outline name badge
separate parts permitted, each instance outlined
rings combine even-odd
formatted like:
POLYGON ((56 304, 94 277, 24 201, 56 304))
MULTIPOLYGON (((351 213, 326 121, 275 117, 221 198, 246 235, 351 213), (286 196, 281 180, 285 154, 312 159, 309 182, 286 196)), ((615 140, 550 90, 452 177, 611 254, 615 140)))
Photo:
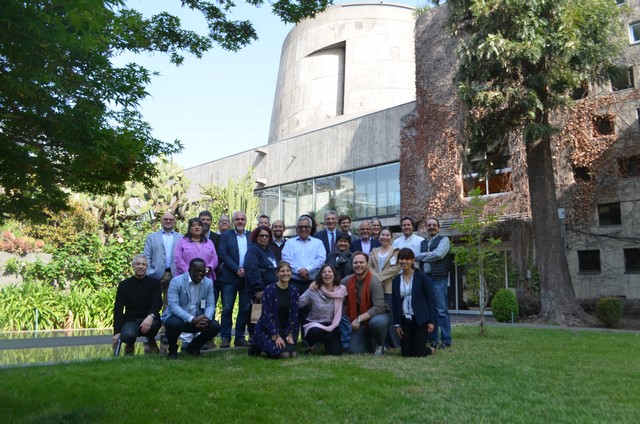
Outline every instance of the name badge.
POLYGON ((396 259, 395 257, 391 257, 390 261, 390 265, 392 266, 396 265, 396 259))
POLYGON ((204 310, 206 307, 206 300, 204 299, 203 298, 200 302, 200 308, 204 310))

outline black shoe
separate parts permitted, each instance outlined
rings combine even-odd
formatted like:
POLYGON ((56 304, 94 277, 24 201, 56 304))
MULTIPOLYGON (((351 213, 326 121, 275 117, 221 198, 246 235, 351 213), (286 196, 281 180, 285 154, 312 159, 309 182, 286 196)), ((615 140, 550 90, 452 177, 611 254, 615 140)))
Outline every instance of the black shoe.
POLYGON ((220 343, 220 348, 230 348, 230 339, 223 338, 221 344, 220 343))
POLYGON ((249 348, 248 355, 251 356, 260 356, 261 352, 261 349, 257 346, 255 344, 251 344, 249 348))
POLYGON ((185 352, 191 356, 198 357, 202 356, 201 355, 200 349, 195 349, 190 347, 192 346, 189 346, 185 349, 183 349, 185 352))
POLYGON ((251 345, 243 338, 236 338, 234 343, 235 347, 248 347, 251 345))
POLYGON ((177 352, 175 351, 169 351, 167 355, 167 360, 177 360, 177 352))

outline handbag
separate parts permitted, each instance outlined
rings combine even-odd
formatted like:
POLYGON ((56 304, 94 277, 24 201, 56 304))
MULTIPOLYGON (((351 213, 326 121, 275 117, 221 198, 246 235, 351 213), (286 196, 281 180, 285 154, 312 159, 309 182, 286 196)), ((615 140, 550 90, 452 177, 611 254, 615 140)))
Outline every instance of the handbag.
POLYGON ((257 323, 261 315, 262 311, 262 304, 260 303, 252 303, 251 312, 250 323, 253 324, 257 323))

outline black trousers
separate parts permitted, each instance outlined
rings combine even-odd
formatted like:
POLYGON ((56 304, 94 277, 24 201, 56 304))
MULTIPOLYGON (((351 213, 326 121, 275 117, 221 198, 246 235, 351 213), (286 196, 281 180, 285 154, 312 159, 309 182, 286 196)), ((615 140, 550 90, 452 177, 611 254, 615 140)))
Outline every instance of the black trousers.
POLYGON ((312 347, 317 343, 323 343, 325 347, 325 353, 328 355, 341 355, 342 351, 340 327, 338 326, 332 331, 325 331, 316 327, 310 328, 306 335, 309 346, 312 347))
POLYGON ((401 340, 401 353, 403 357, 421 357, 431 355, 431 349, 427 348, 426 344, 427 342, 427 324, 417 325, 415 318, 408 319, 402 316, 401 321, 401 325, 404 335, 401 340))
POLYGON ((190 323, 186 323, 180 318, 176 316, 170 316, 164 323, 169 344, 168 352, 177 352, 177 342, 178 338, 182 332, 195 333, 201 333, 193 339, 189 345, 191 349, 198 350, 206 343, 211 340, 220 332, 221 326, 217 321, 211 320, 206 328, 202 330, 190 323))
POLYGON ((154 340, 161 326, 161 322, 159 318, 154 318, 150 328, 146 334, 142 334, 140 327, 140 325, 144 319, 137 319, 133 321, 126 322, 122 327, 120 333, 120 339, 123 343, 127 344, 131 344, 136 342, 137 337, 143 336, 150 340, 154 340))

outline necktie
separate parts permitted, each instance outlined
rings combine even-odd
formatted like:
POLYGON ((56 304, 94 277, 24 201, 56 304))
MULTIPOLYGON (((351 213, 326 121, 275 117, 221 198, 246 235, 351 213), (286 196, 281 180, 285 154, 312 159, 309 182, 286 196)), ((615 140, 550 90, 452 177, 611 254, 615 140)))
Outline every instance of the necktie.
POLYGON ((335 250, 334 233, 332 232, 329 233, 330 243, 330 251, 332 252, 336 251, 335 250))

